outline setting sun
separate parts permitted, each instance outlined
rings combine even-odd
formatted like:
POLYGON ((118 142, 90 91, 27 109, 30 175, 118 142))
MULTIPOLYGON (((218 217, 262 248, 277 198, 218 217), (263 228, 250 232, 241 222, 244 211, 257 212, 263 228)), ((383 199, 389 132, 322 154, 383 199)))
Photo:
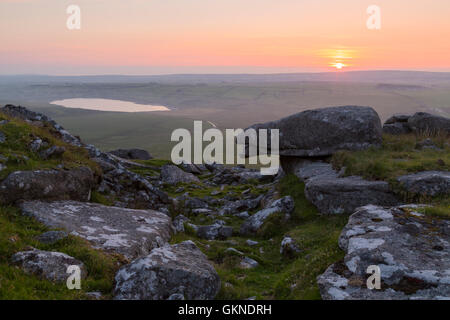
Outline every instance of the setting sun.
POLYGON ((335 63, 334 65, 336 69, 341 69, 346 66, 342 63, 335 63))

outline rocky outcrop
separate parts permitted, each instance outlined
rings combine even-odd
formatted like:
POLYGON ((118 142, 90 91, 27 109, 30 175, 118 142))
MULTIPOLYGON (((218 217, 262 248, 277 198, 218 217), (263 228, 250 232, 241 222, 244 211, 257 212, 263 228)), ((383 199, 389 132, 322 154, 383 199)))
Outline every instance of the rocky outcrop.
POLYGON ((175 185, 179 183, 197 183, 201 181, 194 175, 194 174, 186 172, 174 165, 166 165, 161 168, 161 178, 162 182, 171 185, 175 185))
POLYGON ((160 210, 166 207, 169 202, 169 198, 167 194, 151 183, 147 179, 125 168, 129 161, 121 159, 112 155, 102 152, 97 148, 91 145, 84 146, 88 151, 90 156, 101 168, 103 172, 102 179, 97 190, 101 193, 113 193, 120 201, 120 206, 139 209, 153 209, 160 210))
POLYGON ((220 279, 213 267, 208 261, 206 257, 196 246, 192 241, 187 241, 171 246, 168 245, 163 247, 154 249, 148 256, 135 260, 130 264, 121 268, 115 276, 116 284, 114 294, 116 299, 141 300, 158 300, 167 299, 176 295, 181 299, 197 300, 214 299, 220 288, 220 279))
POLYGON ((244 235, 256 233, 262 226, 267 219, 274 214, 278 213, 282 214, 286 222, 289 218, 294 209, 294 201, 290 196, 286 196, 273 202, 267 207, 259 211, 248 218, 244 222, 241 226, 240 231, 241 234, 244 235))
POLYGON ((0 204, 10 204, 20 200, 67 200, 88 201, 90 198, 91 190, 95 183, 92 171, 87 166, 69 170, 48 170, 26 171, 17 171, 10 174, 0 184, 0 204))
POLYGON ((424 196, 428 196, 432 197, 440 195, 446 195, 450 194, 450 172, 444 171, 425 171, 414 174, 406 175, 402 176, 397 179, 403 188, 411 195, 424 196))
POLYGON ((406 134, 411 132, 420 133, 431 135, 442 134, 450 134, 450 119, 440 116, 434 115, 427 113, 423 112, 419 112, 412 115, 397 115, 393 116, 387 120, 383 126, 383 133, 396 135, 399 134, 406 134))
POLYGON ((262 124, 257 124, 250 127, 257 130, 262 129, 280 129, 280 155, 285 156, 308 157, 318 157, 329 156, 339 150, 360 150, 365 149, 371 146, 380 146, 382 141, 382 133, 381 122, 379 117, 375 110, 369 107, 351 106, 344 106, 340 107, 333 107, 304 111, 279 120, 262 124))
MULTIPOLYGON (((153 209, 162 210, 169 202, 168 195, 152 184, 145 178, 137 174, 126 169, 129 164, 124 160, 115 156, 101 151, 93 145, 85 144, 77 137, 73 136, 53 120, 45 115, 32 111, 20 106, 7 105, 0 110, 8 115, 22 119, 33 125, 42 126, 44 123, 52 135, 73 146, 84 148, 88 151, 89 157, 99 165, 103 172, 100 178, 97 190, 101 193, 113 193, 118 200, 116 204, 121 206, 142 209, 153 209)), ((30 148, 35 152, 40 151, 44 157, 49 156, 53 157, 61 154, 62 149, 54 149, 45 151, 41 150, 49 145, 39 138, 32 142, 30 148), (47 151, 51 152, 47 155, 47 151)), ((54 200, 62 199, 83 200, 78 198, 65 197, 67 198, 55 198, 54 200)), ((48 199, 44 197, 38 199, 48 199)))
POLYGON ((243 212, 256 209, 260 204, 263 198, 263 196, 258 196, 258 197, 250 199, 242 199, 234 201, 231 201, 227 203, 220 209, 219 214, 220 215, 237 215, 243 212))
POLYGON ((402 207, 386 208, 370 205, 358 209, 350 218, 339 239, 339 245, 346 253, 344 261, 330 266, 318 279, 319 288, 323 299, 349 300, 354 299, 362 300, 367 299, 450 299, 450 222, 428 217, 416 212, 414 206, 412 208, 402 207), (367 270, 369 266, 379 266, 381 274, 381 289, 367 289, 367 270))
POLYGON ((383 126, 383 133, 388 134, 396 135, 409 133, 412 131, 408 124, 409 115, 395 115, 386 120, 386 121, 383 126))
POLYGON ((356 208, 370 204, 389 206, 398 205, 399 201, 390 190, 389 183, 382 181, 368 181, 356 176, 338 178, 328 175, 320 175, 308 180, 305 186, 305 195, 307 199, 317 207, 322 214, 335 214, 352 213, 356 208))
POLYGON ((72 234, 85 239, 92 243, 93 247, 107 251, 121 254, 130 260, 147 254, 154 248, 165 245, 170 238, 172 230, 171 219, 163 213, 151 210, 137 210, 105 206, 98 204, 69 201, 63 201, 48 203, 37 201, 23 202, 20 206, 24 214, 35 218, 47 226, 54 228, 62 228, 72 234))
POLYGON ((450 119, 440 116, 434 115, 427 113, 421 112, 416 113, 408 119, 408 125, 412 131, 419 133, 434 134, 439 134, 441 133, 449 135, 450 133, 450 119))
POLYGON ((40 113, 34 112, 22 106, 7 105, 0 109, 4 113, 10 116, 18 118, 26 121, 33 125, 41 126, 45 123, 52 127, 51 131, 53 135, 65 142, 70 144, 74 146, 82 147, 84 145, 79 138, 72 135, 61 126, 54 121, 50 118, 40 113))
POLYGON ((68 267, 74 265, 79 266, 81 271, 80 278, 85 278, 87 274, 84 264, 80 261, 66 254, 59 252, 42 251, 37 249, 31 249, 33 250, 18 252, 12 256, 12 263, 21 267, 26 273, 35 275, 48 280, 56 282, 66 282, 66 281, 70 275, 67 272, 68 267))
POLYGON ((136 160, 149 160, 153 158, 146 150, 138 149, 134 148, 132 149, 119 149, 111 151, 109 153, 121 158, 125 159, 136 160))

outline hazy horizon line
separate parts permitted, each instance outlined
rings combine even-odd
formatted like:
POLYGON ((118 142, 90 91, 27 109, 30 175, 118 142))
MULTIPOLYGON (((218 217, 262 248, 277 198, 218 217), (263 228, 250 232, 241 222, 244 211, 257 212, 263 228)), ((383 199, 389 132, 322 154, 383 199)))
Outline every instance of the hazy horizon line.
POLYGON ((173 73, 159 73, 139 74, 113 73, 109 74, 105 73, 79 74, 67 74, 33 73, 0 73, 0 76, 5 77, 18 77, 22 76, 35 77, 108 77, 106 76, 115 77, 141 77, 164 76, 193 76, 197 75, 208 76, 256 75, 284 75, 319 74, 340 74, 372 72, 406 72, 429 73, 450 73, 450 71, 436 71, 426 70, 404 69, 366 69, 368 70, 328 71, 320 71, 298 72, 235 72, 231 73, 205 72, 173 73))

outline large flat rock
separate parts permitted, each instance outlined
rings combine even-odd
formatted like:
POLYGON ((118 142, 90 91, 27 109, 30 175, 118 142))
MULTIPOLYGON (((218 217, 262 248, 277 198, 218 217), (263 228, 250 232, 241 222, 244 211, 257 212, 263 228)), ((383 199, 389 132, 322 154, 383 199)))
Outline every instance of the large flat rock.
POLYGON ((250 127, 257 130, 262 129, 280 129, 279 154, 283 156, 310 157, 329 156, 339 150, 360 150, 365 149, 371 146, 377 146, 381 145, 382 139, 382 132, 381 121, 378 115, 374 109, 370 107, 352 106, 342 106, 338 107, 331 107, 304 111, 278 120, 261 124, 256 124, 250 127))
POLYGON ((323 299, 349 300, 358 299, 450 299, 450 221, 442 220, 425 216, 415 211, 414 207, 399 207, 387 208, 370 205, 358 209, 350 218, 339 239, 339 245, 346 253, 344 260, 329 267, 324 274, 318 277, 318 284, 323 299), (370 265, 380 267, 381 283, 381 289, 367 289, 367 269, 370 265))
POLYGON ((72 234, 83 238, 91 242, 94 247, 107 251, 121 254, 130 260, 147 254, 154 248, 165 245, 170 238, 172 230, 170 217, 160 212, 152 210, 138 210, 105 206, 98 204, 69 201, 61 201, 49 203, 37 201, 28 201, 20 205, 24 214, 35 217, 39 221, 52 228, 63 228, 72 234))
POLYGON ((399 201, 390 190, 389 183, 382 181, 369 181, 357 176, 353 176, 341 178, 337 178, 332 175, 326 174, 313 177, 307 180, 305 187, 305 197, 316 206, 322 214, 335 214, 352 213, 356 208, 370 204, 388 206, 399 205, 399 201))

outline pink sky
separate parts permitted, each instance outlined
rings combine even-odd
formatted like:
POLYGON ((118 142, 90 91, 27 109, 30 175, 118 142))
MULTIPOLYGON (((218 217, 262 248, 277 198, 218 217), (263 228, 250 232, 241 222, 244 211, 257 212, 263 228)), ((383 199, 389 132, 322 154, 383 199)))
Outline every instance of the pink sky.
POLYGON ((345 65, 344 70, 401 69, 443 71, 450 71, 450 1, 442 0, 228 0, 0 0, 0 74, 32 73, 51 74, 106 74, 111 73, 134 74, 177 73, 299 72, 334 71, 334 65, 341 60, 345 65), (67 14, 66 9, 69 4, 78 4, 81 9, 81 30, 70 31, 66 27, 67 14), (381 9, 381 30, 367 30, 367 6, 377 4, 381 9))

